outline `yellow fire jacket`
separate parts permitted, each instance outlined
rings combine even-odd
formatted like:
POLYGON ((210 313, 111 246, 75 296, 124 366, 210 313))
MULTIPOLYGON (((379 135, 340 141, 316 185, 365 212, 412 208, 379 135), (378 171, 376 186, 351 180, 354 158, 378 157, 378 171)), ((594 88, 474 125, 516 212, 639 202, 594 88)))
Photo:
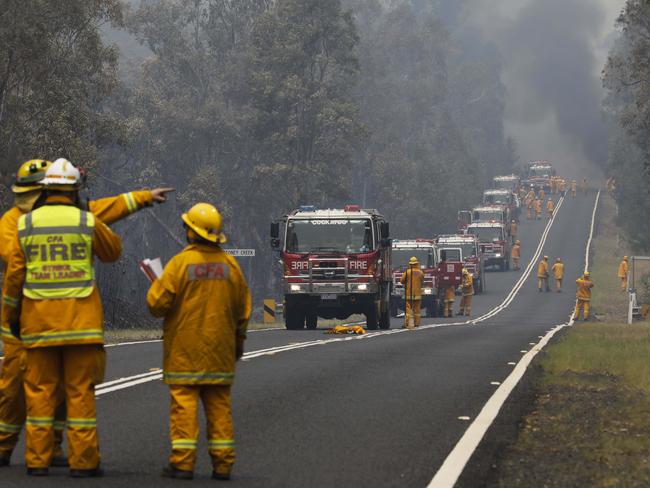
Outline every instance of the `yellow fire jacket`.
MULTIPOLYGON (((146 190, 127 193, 112 197, 104 198, 89 202, 89 210, 101 221, 109 225, 126 217, 138 210, 153 204, 152 192, 146 190)), ((17 233, 18 219, 26 212, 17 206, 14 206, 4 214, 0 220, 0 256, 6 270, 8 266, 9 255, 13 252, 12 245, 15 241, 17 233)), ((10 333, 8 321, 2 320, 0 327, 0 335, 5 342, 17 345, 21 342, 10 333)))
POLYGON ((619 266, 618 273, 618 277, 621 278, 625 278, 627 277, 628 269, 628 265, 627 261, 623 260, 621 262, 619 266))
POLYGON ((590 301, 591 297, 591 288, 594 286, 591 280, 583 278, 580 278, 576 280, 577 287, 576 298, 583 301, 590 301))
POLYGON ((520 245, 518 244, 514 244, 511 250, 511 254, 513 258, 520 258, 520 245))
POLYGON ((422 286, 424 278, 423 272, 417 267, 411 267, 405 271, 400 280, 405 286, 405 300, 420 300, 422 293, 422 286))
MULTIPOLYGON (((27 348, 71 345, 78 344, 103 344, 103 310, 99 293, 95 284, 90 295, 84 298, 72 298, 36 300, 21 296, 26 273, 26 259, 16 231, 8 260, 3 290, 2 324, 7 324, 20 320, 23 345, 27 348)), ((121 252, 121 240, 102 221, 96 221, 92 236, 92 253, 102 261, 108 262, 117 260, 121 252)), ((45 201, 51 205, 72 205, 72 201, 63 196, 52 196, 45 201)))
POLYGON ((549 274, 548 271, 548 264, 546 260, 542 260, 538 265, 537 276, 539 278, 547 278, 549 274))
POLYGON ((555 279, 563 279, 564 273, 564 263, 560 262, 556 262, 552 267, 552 272, 553 270, 555 279))
POLYGON ((462 296, 469 296, 474 295, 473 278, 472 274, 467 274, 462 277, 464 278, 463 279, 461 285, 462 296))
POLYGON ((163 379, 168 384, 231 384, 234 378, 237 342, 243 344, 251 311, 251 299, 246 281, 235 259, 217 246, 205 244, 191 244, 171 259, 165 267, 162 277, 153 283, 147 295, 147 304, 152 315, 165 318, 163 336, 163 379))

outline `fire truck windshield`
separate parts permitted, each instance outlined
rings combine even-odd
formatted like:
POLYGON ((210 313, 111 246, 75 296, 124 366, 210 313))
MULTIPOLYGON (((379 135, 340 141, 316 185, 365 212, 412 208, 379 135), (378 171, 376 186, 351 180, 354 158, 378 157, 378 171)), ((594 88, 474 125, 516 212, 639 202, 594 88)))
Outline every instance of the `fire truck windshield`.
POLYGON ((324 218, 322 219, 294 219, 287 222, 286 251, 292 253, 330 252, 347 253, 362 253, 374 250, 371 219, 330 219, 324 218))
POLYGON ((504 204, 504 205, 508 204, 508 199, 506 195, 498 194, 487 194, 489 195, 484 195, 484 203, 489 205, 492 204, 504 204))
POLYGON ((474 235, 476 235, 481 242, 492 242, 494 239, 499 241, 503 240, 503 229, 500 227, 472 227, 467 231, 474 235))
POLYGON ((408 267, 408 262, 411 257, 416 257, 423 268, 432 268, 434 264, 433 261, 433 250, 420 248, 419 249, 393 248, 391 255, 391 266, 395 269, 408 267))
POLYGON ((550 177, 551 173, 551 169, 547 167, 531 167, 529 171, 529 176, 532 177, 542 177, 546 178, 550 177))

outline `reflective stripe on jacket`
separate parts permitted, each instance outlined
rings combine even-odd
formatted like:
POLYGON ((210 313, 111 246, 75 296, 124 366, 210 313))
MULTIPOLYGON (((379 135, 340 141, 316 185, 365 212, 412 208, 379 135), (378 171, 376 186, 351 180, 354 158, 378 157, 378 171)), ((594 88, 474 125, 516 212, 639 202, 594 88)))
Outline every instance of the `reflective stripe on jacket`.
POLYGON ((92 264, 92 237, 96 220, 91 213, 66 205, 47 205, 20 217, 18 224, 18 235, 26 261, 26 273, 22 295, 35 300, 71 298, 85 298, 91 294, 94 286, 94 270, 92 264))
MULTIPOLYGON (((2 309, 3 332, 11 321, 19 321, 24 345, 28 348, 85 344, 103 344, 103 311, 98 289, 94 285, 89 296, 81 298, 41 299, 35 300, 22 295, 27 266, 26 259, 16 231, 8 256, 3 292, 5 305, 2 309), (20 309, 7 302, 20 303, 20 309)), ((96 220, 92 236, 92 254, 105 262, 118 260, 121 252, 121 240, 103 222, 96 220)), ((46 206, 68 206, 74 210, 74 206, 69 198, 59 195, 47 197, 46 206)))
POLYGON ((472 275, 468 273, 463 276, 463 278, 461 286, 462 295, 465 296, 469 296, 474 295, 473 279, 472 275))
POLYGON ((234 378, 236 357, 236 341, 244 339, 251 312, 251 299, 245 279, 235 259, 216 245, 192 244, 171 259, 164 269, 163 275, 152 284, 147 295, 147 303, 152 314, 157 317, 165 317, 163 333, 163 380, 169 384, 231 384, 234 378))

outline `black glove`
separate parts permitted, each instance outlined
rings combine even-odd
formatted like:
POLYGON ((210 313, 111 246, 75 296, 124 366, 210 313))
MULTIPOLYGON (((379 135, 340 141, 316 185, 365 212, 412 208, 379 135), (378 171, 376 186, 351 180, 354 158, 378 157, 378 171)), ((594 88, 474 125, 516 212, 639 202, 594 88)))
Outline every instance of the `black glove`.
POLYGON ((20 323, 18 322, 11 322, 10 324, 10 328, 11 334, 15 337, 20 340, 21 338, 21 332, 20 323))

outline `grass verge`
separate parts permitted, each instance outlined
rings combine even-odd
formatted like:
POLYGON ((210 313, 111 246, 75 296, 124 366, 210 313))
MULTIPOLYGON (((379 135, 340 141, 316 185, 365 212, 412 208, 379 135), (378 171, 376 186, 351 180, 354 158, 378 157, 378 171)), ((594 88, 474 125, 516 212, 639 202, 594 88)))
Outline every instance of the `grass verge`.
POLYGON ((624 324, 627 295, 620 292, 616 272, 620 256, 627 251, 621 244, 620 232, 615 223, 615 207, 610 197, 605 194, 600 208, 598 233, 594 242, 594 259, 592 270, 595 286, 592 301, 600 322, 579 323, 566 331, 538 358, 542 373, 537 389, 537 398, 522 422, 516 442, 503 450, 494 466, 487 485, 502 487, 535 486, 650 486, 650 361, 650 326, 642 322, 632 325, 624 324))

